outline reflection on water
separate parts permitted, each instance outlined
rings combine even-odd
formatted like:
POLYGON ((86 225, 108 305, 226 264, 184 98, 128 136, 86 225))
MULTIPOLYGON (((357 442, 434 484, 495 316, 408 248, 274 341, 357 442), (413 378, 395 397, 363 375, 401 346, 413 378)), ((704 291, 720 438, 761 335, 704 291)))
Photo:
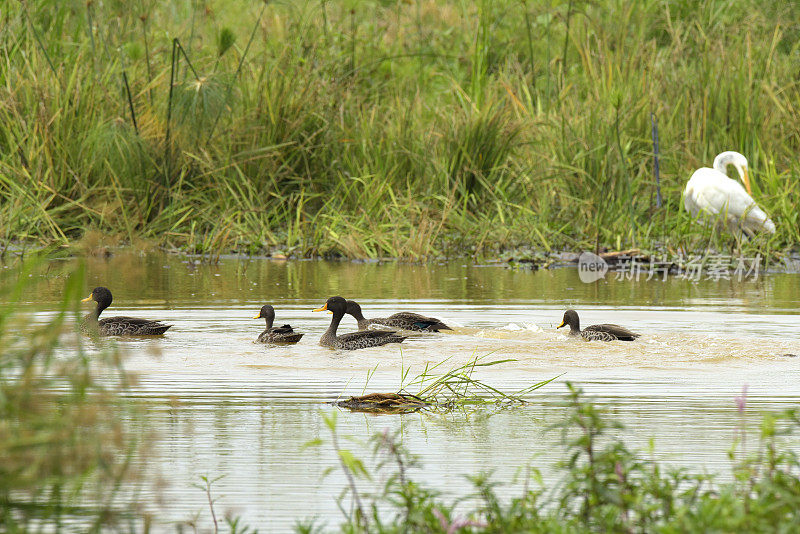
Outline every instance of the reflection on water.
MULTIPOLYGON (((481 370, 477 376, 500 389, 515 390, 562 373, 562 378, 532 395, 530 405, 485 416, 484 412, 443 416, 420 413, 396 417, 340 413, 340 432, 365 440, 372 432, 401 427, 407 448, 419 455, 425 468, 415 476, 451 496, 464 494, 464 474, 493 469, 496 480, 509 483, 508 492, 519 491, 518 469, 526 463, 541 467, 547 478, 549 465, 560 458, 559 435, 544 431, 562 417, 563 380, 576 382, 625 422, 630 442, 644 448, 653 437, 658 457, 700 470, 725 472, 735 427, 741 423, 732 398, 749 384, 749 418, 754 424, 759 410, 783 408, 800 400, 800 356, 800 337, 796 312, 800 299, 800 275, 781 274, 765 276, 756 281, 616 281, 582 284, 573 268, 534 272, 456 262, 430 265, 331 262, 286 262, 227 259, 214 266, 199 265, 180 257, 123 255, 89 261, 86 286, 105 285, 113 289, 114 303, 108 312, 166 320, 175 325, 163 339, 121 340, 129 355, 126 365, 141 376, 131 394, 148 403, 148 426, 158 431, 147 469, 168 484, 153 491, 152 508, 161 521, 184 520, 197 513, 209 523, 204 494, 191 486, 202 476, 223 477, 214 485, 220 509, 234 508, 247 522, 264 530, 285 530, 298 518, 319 516, 332 525, 340 518, 334 499, 344 483, 337 473, 321 480, 322 471, 336 463, 330 447, 301 449, 308 440, 328 437, 319 412, 332 409, 320 403, 363 391, 369 375, 369 392, 397 389, 404 369, 411 367, 410 377, 446 357, 452 367, 484 353, 517 361, 481 370), (310 312, 334 293, 359 300, 367 317, 382 316, 405 309, 439 317, 456 328, 451 334, 413 336, 401 345, 341 353, 315 345, 331 317, 310 312), (587 343, 570 339, 556 329, 567 306, 580 310, 582 323, 617 322, 645 335, 638 342, 587 343), (276 306, 276 324, 290 323, 306 335, 297 346, 274 347, 253 343, 264 322, 251 319, 265 302, 276 306)), ((56 309, 68 263, 54 263, 27 297, 33 320, 44 321, 56 309)), ((355 329, 355 321, 346 317, 340 331, 355 329)))

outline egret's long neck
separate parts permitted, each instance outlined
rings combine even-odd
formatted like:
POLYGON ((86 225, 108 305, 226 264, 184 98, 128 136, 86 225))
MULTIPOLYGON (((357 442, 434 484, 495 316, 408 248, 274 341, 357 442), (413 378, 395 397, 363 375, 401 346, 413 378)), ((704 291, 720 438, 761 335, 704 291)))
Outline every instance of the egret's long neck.
POLYGON ((734 165, 742 178, 742 169, 747 167, 747 160, 742 154, 732 151, 727 151, 719 154, 715 157, 713 164, 713 168, 727 176, 727 165, 734 165))
POLYGON ((714 160, 713 167, 716 170, 727 176, 727 166, 730 162, 725 158, 719 158, 719 157, 714 160))

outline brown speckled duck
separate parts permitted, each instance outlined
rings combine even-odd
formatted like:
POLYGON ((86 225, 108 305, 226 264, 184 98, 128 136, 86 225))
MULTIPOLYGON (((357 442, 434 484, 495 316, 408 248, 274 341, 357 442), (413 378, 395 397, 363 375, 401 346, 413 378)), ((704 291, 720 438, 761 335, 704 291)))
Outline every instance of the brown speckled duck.
POLYGON ((266 323, 266 329, 258 336, 257 341, 263 343, 274 343, 291 344, 296 343, 301 339, 304 334, 295 332, 291 326, 287 324, 279 327, 273 327, 273 323, 275 318, 275 312, 273 306, 267 304, 262 307, 259 314, 254 317, 254 319, 264 318, 266 323))
POLYGON ((348 299, 346 313, 352 315, 357 321, 359 330, 368 329, 373 324, 411 331, 438 332, 441 330, 452 330, 440 320, 435 318, 423 316, 419 314, 410 312, 402 312, 396 313, 386 318, 380 318, 366 319, 363 315, 360 305, 356 302, 348 299))
POLYGON ((333 315, 330 326, 320 339, 320 345, 337 349, 352 350, 370 347, 380 346, 390 343, 400 343, 407 337, 398 335, 394 331, 384 330, 366 330, 344 334, 338 337, 336 333, 339 324, 346 312, 347 302, 343 297, 335 296, 329 298, 323 306, 312 311, 330 311, 333 315))
POLYGON ((81 302, 95 301, 97 305, 94 311, 85 316, 81 324, 81 330, 88 332, 96 332, 104 336, 135 336, 162 335, 172 326, 158 321, 122 316, 112 317, 98 320, 102 311, 109 307, 113 299, 110 290, 105 287, 96 287, 88 297, 81 302))
POLYGON ((564 314, 562 322, 557 328, 560 328, 568 325, 570 328, 570 335, 579 336, 588 341, 612 341, 617 340, 628 341, 632 341, 641 336, 621 326, 613 324, 606 324, 592 325, 581 330, 578 313, 573 310, 567 310, 564 314))

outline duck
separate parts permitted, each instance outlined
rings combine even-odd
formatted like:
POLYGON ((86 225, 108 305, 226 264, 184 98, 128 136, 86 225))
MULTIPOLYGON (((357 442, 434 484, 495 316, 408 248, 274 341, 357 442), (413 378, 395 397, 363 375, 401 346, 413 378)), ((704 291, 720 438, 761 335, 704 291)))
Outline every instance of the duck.
POLYGON ((413 331, 438 332, 441 330, 453 330, 440 320, 435 318, 423 316, 419 314, 410 312, 402 312, 396 313, 386 318, 382 318, 366 319, 363 315, 360 305, 356 302, 352 300, 347 300, 347 304, 346 313, 354 317, 357 321, 359 330, 367 330, 371 324, 381 325, 404 330, 413 331))
POLYGON ((394 331, 388 330, 366 330, 349 333, 338 336, 336 332, 339 325, 347 310, 347 302, 342 296, 335 296, 327 299, 326 303, 321 307, 312 311, 330 311, 333 315, 330 325, 319 341, 319 345, 337 349, 352 350, 385 345, 389 343, 400 343, 407 338, 398 334, 394 331))
POLYGON ((570 309, 565 312, 563 318, 562 323, 556 328, 560 328, 568 325, 570 328, 570 335, 575 336, 579 336, 588 341, 612 341, 617 340, 628 341, 632 341, 641 336, 621 326, 613 324, 606 324, 592 325, 581 330, 580 327, 579 317, 576 311, 570 309))
POLYGON ((103 336, 136 336, 163 335, 172 325, 152 320, 122 316, 99 319, 100 314, 111 305, 113 299, 111 291, 107 288, 101 286, 94 288, 89 296, 82 300, 82 302, 95 301, 97 305, 94 311, 85 316, 81 324, 81 329, 85 332, 96 332, 103 336))
POLYGON ((257 337, 257 342, 266 343, 276 343, 293 344, 298 342, 304 334, 295 332, 292 327, 288 324, 278 327, 272 327, 275 317, 274 307, 268 304, 262 307, 259 314, 254 317, 254 319, 264 318, 266 323, 266 329, 257 337))

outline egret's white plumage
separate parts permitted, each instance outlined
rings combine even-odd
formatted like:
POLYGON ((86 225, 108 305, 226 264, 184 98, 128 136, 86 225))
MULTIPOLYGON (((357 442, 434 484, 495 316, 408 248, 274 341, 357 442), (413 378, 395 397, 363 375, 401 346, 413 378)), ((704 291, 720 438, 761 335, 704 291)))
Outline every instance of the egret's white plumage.
POLYGON ((742 231, 752 236, 757 232, 764 231, 775 234, 775 226, 763 210, 758 206, 750 195, 750 185, 747 170, 747 160, 743 155, 732 151, 720 153, 715 159, 712 168, 703 167, 694 172, 687 184, 683 194, 685 207, 695 218, 701 217, 721 227, 727 227, 733 234, 742 231), (730 164, 734 166, 745 186, 727 176, 726 167, 730 164))

